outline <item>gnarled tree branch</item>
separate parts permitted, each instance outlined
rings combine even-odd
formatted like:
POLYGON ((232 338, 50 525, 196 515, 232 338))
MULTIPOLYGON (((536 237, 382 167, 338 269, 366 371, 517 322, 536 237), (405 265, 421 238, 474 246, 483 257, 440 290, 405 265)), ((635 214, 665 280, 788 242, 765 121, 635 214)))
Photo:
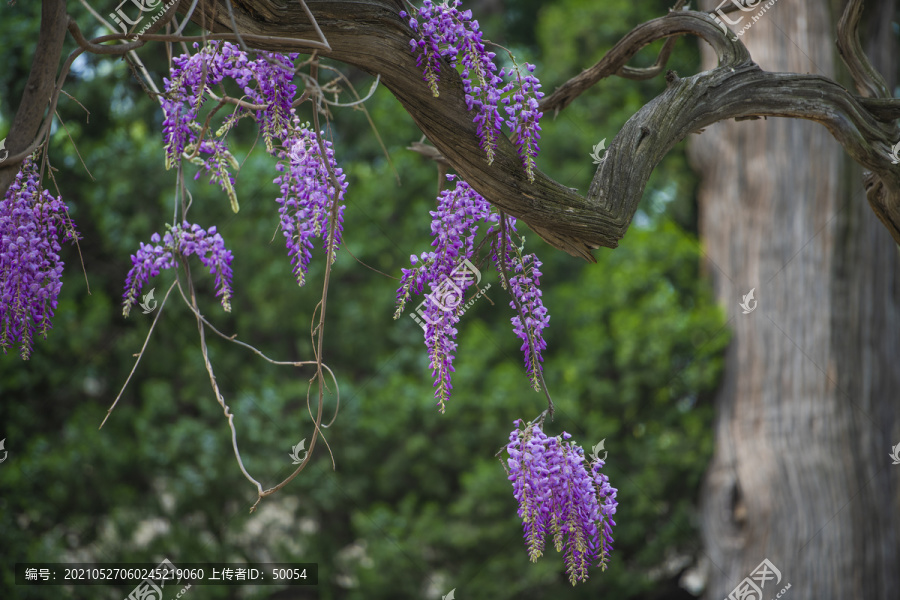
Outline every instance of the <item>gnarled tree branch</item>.
MULTIPOLYGON (((629 226, 652 170, 675 144, 692 132, 724 119, 769 116, 809 119, 824 124, 856 161, 875 172, 881 185, 870 184, 870 204, 891 233, 900 243, 900 173, 890 162, 890 143, 900 135, 897 127, 884 119, 897 110, 896 102, 884 99, 879 105, 868 104, 825 77, 762 72, 740 41, 730 41, 706 13, 680 10, 641 25, 625 36, 599 63, 574 78, 543 101, 544 110, 560 110, 601 78, 620 72, 640 49, 658 39, 688 34, 701 37, 717 51, 719 68, 682 79, 670 74, 668 89, 631 118, 612 142, 585 198, 537 171, 534 184, 528 182, 513 144, 501 138, 493 166, 487 164, 465 103, 460 78, 449 68, 441 70, 440 97, 433 99, 407 43, 414 34, 398 13, 404 8, 399 0, 310 1, 309 5, 333 50, 319 53, 379 75, 439 151, 476 190, 497 207, 521 219, 553 246, 591 260, 590 250, 601 246, 615 247, 629 226)), ((310 36, 313 29, 296 4, 279 5, 267 0, 235 0, 233 17, 241 33, 270 36, 267 40, 252 43, 259 48, 278 51, 303 50, 273 42, 272 38, 310 36)), ((225 0, 203 0, 194 20, 217 14, 211 31, 225 32, 232 28, 226 7, 216 5, 225 0)))
POLYGON ((891 96, 884 78, 873 67, 863 51, 859 41, 858 30, 863 10, 863 0, 851 0, 847 5, 838 24, 838 36, 836 44, 838 51, 849 70, 860 93, 864 96, 882 98, 890 98, 891 96))
MULTIPOLYGON (((370 0, 364 1, 308 1, 309 6, 333 50, 319 52, 320 56, 336 59, 381 77, 381 81, 398 99, 429 139, 470 185, 499 208, 523 220, 556 247, 593 261, 590 250, 602 246, 615 247, 619 239, 606 233, 617 230, 615 216, 608 215, 572 190, 536 171, 534 184, 529 182, 513 144, 501 137, 493 165, 487 164, 471 115, 466 106, 460 78, 448 67, 441 71, 440 97, 433 98, 410 49, 409 41, 415 34, 398 14, 405 6, 398 0, 370 0)), ((303 47, 268 41, 256 41, 243 33, 276 37, 311 37, 313 33, 310 23, 296 3, 281 5, 266 1, 235 0, 233 4, 235 20, 244 40, 258 48, 277 51, 303 51, 303 47)), ((214 32, 230 32, 231 26, 226 7, 215 0, 203 0, 192 18, 198 22, 204 14, 208 21, 215 13, 214 32)))
MULTIPOLYGON (((657 40, 689 34, 701 37, 715 49, 719 64, 716 69, 681 79, 668 72, 668 89, 635 114, 611 143, 585 198, 536 170, 534 183, 529 182, 513 144, 500 136, 493 165, 488 165, 464 98, 461 80, 452 69, 443 68, 439 97, 434 99, 407 44, 414 34, 399 14, 403 7, 401 0, 309 0, 308 6, 332 49, 317 52, 376 75, 391 90, 437 149, 473 188, 498 208, 525 221, 537 234, 556 247, 592 261, 591 249, 616 246, 630 224, 652 170, 679 140, 720 120, 775 116, 813 120, 826 126, 857 162, 871 170, 865 182, 871 207, 900 244, 900 169, 890 162, 890 149, 900 133, 894 121, 900 113, 900 102, 888 97, 881 77, 873 70, 859 47, 856 34, 861 0, 851 0, 842 19, 839 45, 859 87, 874 98, 859 98, 825 77, 760 71, 739 39, 730 41, 706 13, 678 10, 641 25, 626 35, 602 60, 563 85, 541 103, 544 110, 560 110, 600 79, 615 74, 628 77, 644 74, 628 68, 627 63, 640 49, 657 40)), ((300 37, 319 39, 321 33, 307 15, 304 3, 277 3, 272 0, 201 0, 179 5, 179 10, 193 9, 191 19, 214 33, 213 38, 226 37, 236 27, 243 41, 263 50, 312 52, 311 46, 300 37)), ((11 131, 11 152, 36 133, 56 71, 45 72, 57 63, 65 25, 64 3, 59 0, 45 0, 42 36, 26 95, 11 131)), ((17 164, 0 168, 1 191, 12 181, 17 164)), ((139 43, 172 37, 152 34, 142 35, 139 43)), ((95 45, 120 36, 108 36, 94 41, 95 45)), ((660 67, 666 61, 665 50, 658 61, 660 67)))
MULTIPOLYGON (((9 160, 0 165, 0 199, 4 196, 19 170, 22 160, 14 157, 30 147, 41 126, 56 83, 56 75, 63 47, 68 19, 66 12, 65 0, 44 0, 42 4, 41 26, 30 73, 16 114, 11 125, 7 139, 6 147, 9 153, 9 160)), ((52 113, 46 116, 47 120, 53 118, 52 113)))

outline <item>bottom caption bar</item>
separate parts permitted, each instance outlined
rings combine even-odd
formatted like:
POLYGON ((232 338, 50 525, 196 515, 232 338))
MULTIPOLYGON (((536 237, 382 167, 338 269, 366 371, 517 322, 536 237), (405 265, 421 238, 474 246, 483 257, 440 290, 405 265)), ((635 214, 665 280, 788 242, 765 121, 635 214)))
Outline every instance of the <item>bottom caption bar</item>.
POLYGON ((121 585, 136 584, 134 598, 161 598, 160 590, 165 587, 173 588, 180 585, 277 585, 310 586, 318 585, 318 563, 273 563, 251 564, 227 563, 183 563, 175 566, 168 558, 159 563, 112 563, 92 564, 70 563, 15 563, 15 585, 32 586, 92 585, 121 585), (156 595, 148 595, 151 591, 156 595))

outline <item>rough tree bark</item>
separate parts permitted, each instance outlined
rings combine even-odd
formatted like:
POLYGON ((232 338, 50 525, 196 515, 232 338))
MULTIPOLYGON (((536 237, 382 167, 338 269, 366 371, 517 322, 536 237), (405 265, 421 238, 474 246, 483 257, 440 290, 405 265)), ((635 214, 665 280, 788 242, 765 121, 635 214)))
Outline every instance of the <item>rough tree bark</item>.
MULTIPOLYGON (((408 47, 411 31, 398 13, 404 6, 401 0, 307 1, 333 49, 320 53, 378 75, 433 143, 471 186, 496 206, 521 219, 551 245, 592 261, 591 249, 616 246, 630 224, 652 170, 677 142, 709 124, 728 118, 762 115, 789 116, 817 121, 828 128, 858 162, 880 175, 868 200, 884 224, 900 244, 900 170, 890 167, 889 148, 900 129, 884 121, 884 113, 900 118, 900 105, 862 104, 842 88, 822 77, 761 72, 743 46, 724 37, 709 16, 693 11, 677 11, 634 28, 600 63, 541 102, 544 110, 559 110, 597 79, 620 72, 641 48, 659 38, 690 33, 704 38, 719 56, 720 68, 682 80, 672 73, 667 77, 669 88, 631 119, 608 147, 585 198, 538 172, 533 183, 527 180, 513 145, 502 138, 493 165, 487 165, 465 103, 460 80, 447 68, 442 70, 440 98, 433 98, 408 47)), ((291 48, 290 37, 317 39, 315 31, 298 3, 277 4, 267 0, 200 0, 192 19, 215 33, 225 33, 237 28, 254 47, 283 51, 291 48)))
MULTIPOLYGON (((635 78, 654 76, 625 66, 642 47, 658 39, 689 34, 701 37, 713 47, 720 62, 716 69, 682 79, 672 72, 667 73, 668 89, 629 120, 607 149, 585 198, 537 171, 534 182, 528 181, 513 145, 501 136, 492 166, 487 164, 464 100, 460 78, 449 68, 442 69, 441 97, 433 98, 407 45, 413 32, 398 12, 405 7, 401 0, 312 0, 284 3, 267 0, 181 0, 170 11, 191 12, 191 18, 220 39, 235 39, 235 31, 252 47, 277 51, 306 51, 316 46, 321 54, 379 75, 435 146, 472 187, 499 208, 523 220, 551 245, 592 261, 591 249, 616 246, 629 226, 653 168, 677 142, 708 125, 723 119, 765 116, 786 116, 820 122, 835 136, 854 159, 872 172, 867 182, 869 204, 896 241, 900 244, 900 170, 891 165, 889 151, 900 131, 893 119, 900 118, 900 103, 883 95, 864 100, 824 77, 762 72, 740 42, 726 38, 707 14, 679 9, 633 29, 598 63, 541 101, 545 111, 562 109, 583 90, 600 79, 615 74, 635 78), (310 14, 325 33, 329 46, 309 43, 321 35, 310 14)), ((86 43, 74 22, 68 28, 84 52, 123 53, 127 46, 102 45, 104 41, 121 40, 123 36, 105 36, 86 43)), ((866 68, 869 62, 849 43, 845 53, 863 68, 854 70, 854 78, 880 90, 877 72, 866 68)), ((129 48, 153 41, 172 41, 172 35, 144 34, 129 48)), ((0 194, 6 190, 0 177, 0 194)))
MULTIPOLYGON (((11 125, 7 138, 6 149, 10 155, 15 155, 26 150, 37 135, 45 114, 56 80, 56 75, 66 33, 67 14, 64 0, 47 0, 42 3, 42 24, 27 83, 15 117, 11 125)), ((19 170, 20 162, 10 160, 7 164, 0 164, 0 197, 3 197, 19 170)))
MULTIPOLYGON (((765 121, 717 123, 691 143, 691 155, 704 178, 700 196, 701 230, 717 295, 728 310, 734 335, 728 354, 725 377, 717 399, 716 452, 702 492, 704 542, 711 564, 706 599, 722 600, 766 557, 782 572, 781 585, 765 584, 763 600, 771 598, 790 582, 789 600, 884 599, 900 597, 900 484, 888 456, 892 445, 900 441, 900 370, 894 364, 900 353, 900 261, 895 243, 865 205, 861 170, 823 128, 800 120, 772 119, 765 121), (744 315, 737 302, 754 287, 759 308, 744 315)), ((833 42, 839 11, 816 0, 780 1, 741 37, 754 59, 764 70, 817 73, 834 79, 841 64, 833 42)), ((889 27, 897 6, 893 0, 868 3, 867 53, 893 90, 898 52, 889 27)), ((715 58, 706 53, 705 67, 713 66, 715 58)))

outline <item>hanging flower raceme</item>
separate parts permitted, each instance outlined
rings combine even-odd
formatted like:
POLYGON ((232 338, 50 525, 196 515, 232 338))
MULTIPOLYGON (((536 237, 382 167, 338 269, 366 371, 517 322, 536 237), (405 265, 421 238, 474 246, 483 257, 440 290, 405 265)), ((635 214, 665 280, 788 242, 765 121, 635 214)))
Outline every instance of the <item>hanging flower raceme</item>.
POLYGON ((508 478, 513 484, 515 497, 519 504, 519 516, 523 519, 524 535, 530 560, 534 563, 543 553, 545 536, 551 533, 554 546, 558 552, 565 552, 566 571, 572 585, 588 580, 588 567, 597 561, 597 566, 605 571, 612 548, 612 530, 617 504, 616 498, 617 490, 609 485, 608 477, 600 472, 606 461, 595 457, 588 463, 582 448, 569 440, 572 436, 564 431, 560 437, 547 437, 538 424, 529 424, 522 429, 522 420, 516 420, 507 445, 509 472, 508 478))
MULTIPOLYGON (((443 191, 438 200, 437 210, 431 212, 434 251, 422 253, 419 257, 411 256, 411 261, 416 267, 404 270, 397 296, 398 307, 393 318, 398 319, 411 295, 422 293, 425 285, 429 285, 431 292, 426 297, 424 318, 426 323, 425 340, 428 349, 435 389, 434 396, 442 413, 450 396, 452 365, 457 345, 455 339, 457 332, 455 326, 459 319, 466 289, 472 285, 475 276, 465 265, 474 255, 474 242, 480 221, 496 223, 498 216, 492 213, 490 204, 462 180, 457 180, 454 189, 443 191)), ((448 180, 453 181, 456 176, 448 175, 448 180)))
POLYGON ((49 191, 41 189, 38 171, 32 158, 24 161, 18 174, 0 204, 0 345, 5 353, 10 346, 18 342, 21 356, 25 361, 30 357, 35 332, 46 338, 58 301, 64 264, 59 255, 62 241, 75 241, 77 234, 68 216, 67 208, 59 196, 54 198, 49 191))
MULTIPOLYGON (((509 305, 517 312, 511 320, 515 334, 521 339, 527 372, 535 389, 539 389, 542 357, 540 352, 547 347, 541 333, 549 322, 549 315, 542 303, 539 282, 541 263, 534 254, 522 255, 521 248, 513 244, 513 236, 517 237, 514 217, 506 216, 506 228, 499 228, 500 215, 491 211, 491 205, 464 181, 457 180, 454 190, 444 190, 438 200, 437 210, 432 212, 433 251, 410 256, 413 269, 403 269, 394 318, 398 319, 412 296, 422 294, 427 285, 430 289, 424 301, 425 340, 433 371, 435 396, 442 413, 450 396, 452 365, 456 348, 456 328, 463 305, 465 292, 474 282, 473 264, 476 234, 481 222, 488 226, 486 237, 493 238, 491 260, 506 288, 514 298, 509 305), (509 277, 509 284, 505 283, 504 269, 509 277)), ((457 176, 447 175, 448 180, 454 181, 457 176)))
POLYGON ((515 136, 518 153, 522 160, 530 180, 533 181, 534 160, 539 150, 537 142, 540 138, 540 129, 539 120, 543 114, 539 109, 538 100, 544 96, 543 92, 538 91, 541 85, 536 77, 532 75, 535 66, 525 62, 525 67, 528 72, 524 76, 516 69, 516 78, 513 93, 506 97, 502 101, 508 116, 506 123, 515 136))
POLYGON ((299 285, 303 285, 311 258, 312 238, 324 239, 324 249, 329 250, 329 225, 337 202, 333 242, 329 259, 333 262, 342 239, 344 196, 347 189, 346 176, 336 162, 331 143, 323 139, 326 150, 327 165, 321 153, 317 134, 309 129, 307 124, 302 127, 298 124, 276 168, 283 173, 273 181, 280 186, 281 194, 276 200, 279 205, 280 226, 284 235, 293 270, 299 285), (340 189, 335 190, 329 171, 328 164, 334 173, 340 189))
POLYGON ((293 62, 298 54, 285 55, 263 52, 253 61, 238 47, 228 42, 211 41, 197 53, 181 55, 173 59, 174 66, 165 81, 166 93, 161 102, 164 114, 163 132, 166 155, 166 168, 170 169, 183 159, 187 159, 203 167, 210 175, 211 182, 218 183, 229 196, 234 212, 238 209, 233 177, 226 167, 237 169, 237 163, 228 151, 224 139, 237 122, 243 117, 253 115, 256 119, 268 151, 274 154, 276 143, 288 135, 293 115, 292 103, 297 89, 293 82, 293 62), (212 86, 220 86, 219 99, 227 93, 224 84, 227 79, 233 80, 242 91, 245 102, 255 105, 254 112, 242 106, 236 107, 217 130, 212 131, 207 122, 203 127, 198 121, 202 107, 209 100, 217 101, 212 86))
MULTIPOLYGON (((410 41, 412 51, 417 54, 417 64, 424 70, 424 78, 435 97, 439 96, 438 84, 441 58, 447 59, 452 67, 462 66, 461 75, 468 109, 475 112, 474 122, 489 165, 493 160, 503 120, 498 109, 500 103, 504 104, 508 117, 505 121, 515 136, 515 142, 530 182, 534 180, 534 158, 539 150, 538 143, 540 127, 538 122, 542 114, 539 110, 537 100, 543 97, 538 80, 532 74, 535 65, 524 63, 529 74, 521 75, 518 65, 498 71, 494 61, 495 53, 486 50, 477 20, 472 20, 472 10, 459 11, 460 0, 436 4, 431 0, 424 0, 423 5, 409 21, 411 28, 420 33, 421 37, 410 41), (504 75, 516 75, 512 81, 504 83, 504 75)), ((410 16, 405 12, 400 12, 402 17, 410 16)))
POLYGON ((542 371, 542 352, 547 346, 542 334, 543 330, 548 326, 550 317, 547 310, 542 303, 542 292, 539 288, 541 272, 539 268, 542 264, 535 254, 522 255, 520 248, 513 243, 512 237, 516 232, 516 221, 514 217, 506 216, 506 239, 500 238, 492 247, 492 258, 502 279, 504 271, 509 278, 509 285, 503 280, 503 287, 508 288, 513 298, 509 304, 517 312, 511 319, 515 334, 524 342, 520 348, 523 352, 527 374, 535 390, 540 390, 540 380, 539 375, 542 371), (523 312, 520 316, 519 306, 523 312))
MULTIPOLYGON (((183 156, 202 167, 209 175, 211 183, 218 183, 230 200, 233 212, 237 213, 239 209, 238 200, 234 186, 235 182, 233 175, 228 171, 228 165, 237 170, 240 165, 228 149, 224 141, 218 140, 203 140, 197 149, 194 144, 189 144, 183 156), (206 158, 199 157, 206 154, 206 158)), ((198 171, 194 178, 196 181, 201 175, 202 171, 198 171)))
POLYGON ((151 237, 152 245, 141 243, 138 252, 131 256, 132 267, 127 276, 125 288, 123 313, 127 318, 132 306, 136 304, 144 285, 152 277, 159 275, 162 270, 178 267, 177 256, 197 255, 204 266, 208 267, 215 278, 216 296, 220 297, 223 308, 230 312, 230 301, 232 294, 232 273, 231 264, 234 256, 225 246, 223 238, 216 230, 215 226, 205 230, 196 224, 192 225, 185 221, 181 226, 169 227, 163 238, 156 232, 151 237))

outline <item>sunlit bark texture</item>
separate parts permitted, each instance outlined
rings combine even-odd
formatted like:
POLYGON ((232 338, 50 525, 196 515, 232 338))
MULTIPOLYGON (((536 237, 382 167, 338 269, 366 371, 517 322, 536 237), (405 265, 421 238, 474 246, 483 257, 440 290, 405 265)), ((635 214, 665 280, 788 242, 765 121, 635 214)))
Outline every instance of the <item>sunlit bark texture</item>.
MULTIPOLYGON (((781 571, 782 582, 766 581, 762 597, 768 600, 790 583, 789 600, 900 598, 900 467, 891 467, 890 447, 900 441, 900 367, 900 264, 896 244, 866 204, 862 173, 825 128, 807 121, 772 118, 767 120, 715 123, 691 143, 691 156, 703 176, 700 200, 701 230, 708 258, 706 266, 734 333, 718 401, 716 453, 704 487, 703 535, 711 565, 706 598, 722 600, 766 557, 781 571), (745 315, 737 303, 754 287, 757 309, 745 315)), ((780 0, 741 37, 763 70, 823 74, 854 90, 835 48, 834 40, 840 5, 812 0, 780 0)), ((863 47, 892 90, 896 84, 898 50, 888 25, 895 16, 895 1, 867 2, 866 20, 874 26, 862 29, 863 47)), ((745 17, 735 30, 750 22, 757 11, 729 15, 745 17)), ((714 65, 706 50, 704 69, 714 65)))

